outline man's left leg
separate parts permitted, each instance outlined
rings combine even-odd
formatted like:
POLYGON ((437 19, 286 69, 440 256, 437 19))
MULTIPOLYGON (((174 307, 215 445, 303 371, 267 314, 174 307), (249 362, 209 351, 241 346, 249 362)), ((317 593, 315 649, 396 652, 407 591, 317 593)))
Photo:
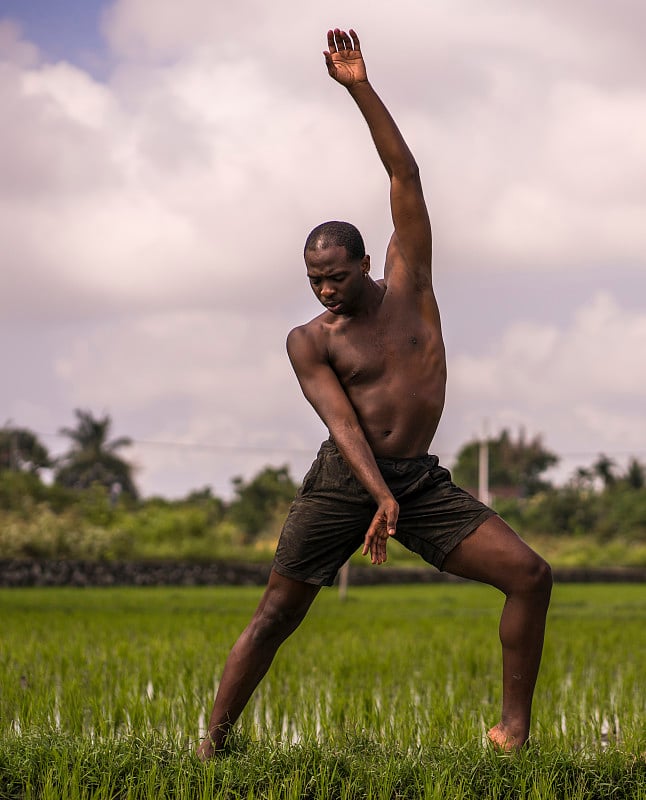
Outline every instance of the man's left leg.
POLYGON ((525 743, 529 735, 532 699, 542 653, 546 616, 551 593, 552 581, 550 566, 539 556, 498 516, 488 519, 451 551, 441 569, 452 574, 490 584, 503 592, 506 599, 500 622, 499 633, 502 646, 503 672, 503 696, 501 721, 488 732, 489 738, 498 747, 504 750, 518 749, 525 743))

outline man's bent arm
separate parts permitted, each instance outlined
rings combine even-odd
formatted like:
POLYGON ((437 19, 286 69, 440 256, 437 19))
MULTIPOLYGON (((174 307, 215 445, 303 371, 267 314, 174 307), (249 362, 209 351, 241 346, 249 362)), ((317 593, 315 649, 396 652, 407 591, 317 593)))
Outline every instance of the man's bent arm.
POLYGON ((381 563, 386 560, 386 544, 388 537, 395 533, 399 507, 379 470, 372 450, 359 423, 356 413, 330 365, 317 351, 316 345, 306 330, 301 327, 290 332, 287 341, 288 354, 303 393, 324 423, 341 454, 357 479, 371 495, 377 505, 377 511, 366 534, 363 555, 370 551, 372 563, 381 563))
POLYGON ((347 88, 365 119, 367 123, 377 150, 391 181, 391 211, 400 249, 409 268, 417 271, 425 268, 430 271, 432 247, 431 228, 416 161, 392 117, 368 80, 358 38, 355 32, 351 30, 350 35, 336 29, 328 32, 329 51, 325 55, 328 72, 333 78, 347 88))

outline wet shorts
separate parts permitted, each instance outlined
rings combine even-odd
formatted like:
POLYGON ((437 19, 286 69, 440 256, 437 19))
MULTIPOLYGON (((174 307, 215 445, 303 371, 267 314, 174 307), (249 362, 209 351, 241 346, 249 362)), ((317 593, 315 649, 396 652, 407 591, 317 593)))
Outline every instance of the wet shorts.
MULTIPOLYGON (((354 476, 332 440, 327 440, 322 445, 315 461, 306 475, 285 522, 277 548, 273 568, 283 576, 317 585, 332 585, 339 569, 362 544, 377 507, 373 499, 354 476)), ((439 465, 437 456, 428 455, 414 458, 377 458, 377 465, 400 507, 395 539, 440 570, 448 554, 467 536, 495 512, 453 483, 449 471, 439 465)))

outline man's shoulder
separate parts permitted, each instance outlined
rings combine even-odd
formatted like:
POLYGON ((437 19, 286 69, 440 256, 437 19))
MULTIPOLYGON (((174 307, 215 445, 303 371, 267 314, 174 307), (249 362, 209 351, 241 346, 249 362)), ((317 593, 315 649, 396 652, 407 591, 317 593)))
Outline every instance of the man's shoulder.
POLYGON ((290 353, 296 348, 306 348, 312 351, 321 349, 325 349, 327 340, 327 331, 328 325, 325 324, 325 320, 329 312, 324 312, 309 321, 293 328, 289 333, 287 337, 287 348, 290 353))
POLYGON ((325 325, 324 323, 325 319, 329 314, 329 312, 325 311, 310 320, 291 329, 288 335, 288 340, 290 337, 311 336, 318 336, 324 334, 325 325))

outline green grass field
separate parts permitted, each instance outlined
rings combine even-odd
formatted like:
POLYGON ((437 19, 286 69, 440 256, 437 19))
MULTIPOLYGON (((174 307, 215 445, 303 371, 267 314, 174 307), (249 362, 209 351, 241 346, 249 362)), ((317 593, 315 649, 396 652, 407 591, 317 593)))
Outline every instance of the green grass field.
POLYGON ((531 746, 517 757, 498 756, 482 745, 484 729, 498 720, 500 701, 500 656, 496 630, 503 597, 491 588, 473 585, 433 585, 351 589, 347 602, 341 603, 335 590, 323 590, 306 621, 282 650, 239 724, 229 754, 204 767, 193 756, 227 652, 253 610, 262 590, 251 588, 139 589, 33 589, 0 591, 0 798, 381 798, 646 798, 646 585, 562 585, 555 588, 542 670, 538 681, 531 746))

